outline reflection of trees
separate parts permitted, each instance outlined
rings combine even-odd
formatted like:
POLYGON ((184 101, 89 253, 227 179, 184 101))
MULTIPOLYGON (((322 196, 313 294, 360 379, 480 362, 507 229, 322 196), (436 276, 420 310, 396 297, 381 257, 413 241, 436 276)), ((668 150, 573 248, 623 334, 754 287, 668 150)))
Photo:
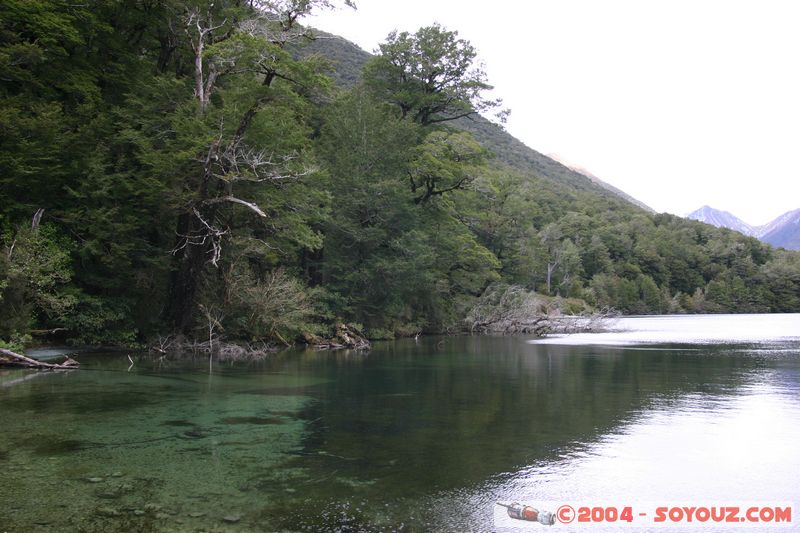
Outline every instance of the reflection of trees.
MULTIPOLYGON (((653 351, 526 344, 518 338, 466 338, 426 339, 422 350, 411 341, 378 345, 368 357, 345 354, 306 354, 303 362, 332 378, 319 392, 321 399, 306 416, 322 420, 308 443, 321 468, 337 471, 339 476, 374 481, 369 492, 386 498, 417 495, 469 485, 526 465, 550 461, 610 431, 651 403, 696 392, 726 393, 740 383, 744 374, 735 370, 752 367, 752 359, 733 357, 697 357, 697 352, 653 351)), ((342 487, 328 484, 320 496, 340 496, 342 487)))

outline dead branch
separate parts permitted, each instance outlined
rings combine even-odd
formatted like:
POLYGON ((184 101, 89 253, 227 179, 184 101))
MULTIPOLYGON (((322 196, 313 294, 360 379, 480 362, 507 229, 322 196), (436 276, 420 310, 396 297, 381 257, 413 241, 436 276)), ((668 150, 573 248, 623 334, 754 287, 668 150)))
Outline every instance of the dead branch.
MULTIPOLYGON (((205 205, 209 205, 224 202, 230 202, 245 206, 253 211, 261 217, 266 219, 267 215, 258 206, 257 204, 250 202, 231 196, 223 196, 210 199, 203 202, 205 205)), ((202 222, 211 229, 205 221, 202 222)))
POLYGON ((59 327, 49 329, 38 329, 30 330, 30 334, 39 336, 48 335, 54 335, 58 333, 69 331, 69 328, 59 327))
POLYGON ((40 224, 42 216, 43 216, 45 210, 43 208, 39 208, 35 213, 32 220, 32 224, 31 228, 32 230, 36 230, 40 224))
POLYGON ((320 350, 328 349, 333 350, 344 349, 367 350, 371 348, 370 342, 353 326, 340 323, 336 325, 335 335, 330 339, 320 339, 316 338, 310 339, 312 345, 315 349, 320 350))
POLYGON ((154 344, 149 347, 149 351, 154 351, 162 354, 166 354, 173 344, 174 340, 170 335, 163 337, 159 335, 156 341, 158 345, 154 344))
POLYGON ((559 309, 555 308, 543 297, 522 287, 498 284, 489 287, 468 314, 466 321, 469 329, 472 333, 531 334, 538 336, 557 333, 595 332, 607 329, 611 320, 617 315, 613 309, 603 309, 592 314, 574 316, 562 315, 559 309))
POLYGON ((65 370, 74 369, 78 367, 80 363, 66 356, 66 360, 60 364, 47 363, 33 359, 6 349, 0 349, 0 366, 15 366, 27 368, 31 368, 55 370, 65 370))

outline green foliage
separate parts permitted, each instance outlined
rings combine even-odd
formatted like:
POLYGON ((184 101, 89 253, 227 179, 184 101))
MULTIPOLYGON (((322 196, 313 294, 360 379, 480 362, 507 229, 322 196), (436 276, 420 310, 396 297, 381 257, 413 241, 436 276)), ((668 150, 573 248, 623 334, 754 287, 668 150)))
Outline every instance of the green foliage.
POLYGON ((370 337, 383 338, 455 330, 485 291, 498 283, 547 294, 549 303, 577 313, 586 302, 630 313, 800 311, 800 254, 773 249, 752 238, 668 215, 654 215, 531 149, 476 114, 496 110, 500 102, 484 98, 489 85, 471 44, 437 25, 412 33, 392 33, 373 59, 333 38, 305 47, 307 30, 297 25, 298 17, 332 5, 327 0, 276 2, 173 0, 150 2, 8 0, 0 4, 0 247, 0 337, 19 344, 32 329, 66 327, 73 343, 133 345, 160 332, 198 334, 212 317, 227 337, 287 341, 321 333, 335 321, 360 322, 370 337), (321 72, 330 67, 349 88, 337 91, 321 72), (31 227, 31 216, 38 211, 41 221, 31 227))
POLYGON ((382 337, 445 329, 455 326, 463 316, 469 299, 481 293, 486 284, 497 277, 498 261, 460 220, 460 212, 452 195, 462 194, 473 178, 484 171, 480 147, 467 134, 434 132, 422 137, 416 124, 396 116, 360 88, 338 100, 328 113, 319 148, 330 171, 333 210, 325 227, 324 261, 322 282, 333 291, 343 296, 343 305, 334 310, 348 319, 363 323, 369 335, 382 337), (409 175, 413 186, 408 187, 409 175))
MULTIPOLYGON (((65 319, 63 323, 70 335, 70 342, 78 345, 141 347, 139 331, 128 299, 83 295, 72 312, 65 319)), ((148 324, 147 320, 140 323, 148 324)))
POLYGON ((62 236, 50 224, 35 228, 21 227, 13 236, 7 235, 0 259, 0 337, 7 338, 15 334, 23 334, 38 323, 63 323, 78 300, 69 285, 72 275, 70 260, 70 242, 62 236))
POLYGON ((30 335, 26 335, 12 334, 7 342, 6 340, 0 339, 0 348, 12 351, 18 353, 22 353, 27 345, 31 342, 32 338, 30 335))
POLYGON ((470 134, 463 132, 433 131, 425 137, 424 141, 413 151, 412 159, 408 172, 415 203, 424 203, 434 197, 459 189, 465 189, 478 176, 485 167, 485 151, 470 134))
POLYGON ((414 34, 393 31, 380 46, 380 54, 374 57, 365 67, 364 76, 368 87, 379 98, 396 106, 403 118, 408 118, 422 125, 428 125, 448 121, 497 108, 502 103, 498 100, 486 100, 481 94, 491 88, 482 69, 473 65, 477 54, 469 42, 458 38, 458 33, 435 25, 421 28, 414 34))
POLYGON ((280 268, 260 276, 250 269, 238 267, 228 274, 226 282, 227 295, 222 301, 228 303, 225 309, 225 319, 222 321, 226 334, 235 338, 248 338, 254 340, 278 341, 285 342, 297 340, 320 332, 315 322, 319 315, 318 306, 313 295, 301 281, 287 273, 284 269, 280 268))

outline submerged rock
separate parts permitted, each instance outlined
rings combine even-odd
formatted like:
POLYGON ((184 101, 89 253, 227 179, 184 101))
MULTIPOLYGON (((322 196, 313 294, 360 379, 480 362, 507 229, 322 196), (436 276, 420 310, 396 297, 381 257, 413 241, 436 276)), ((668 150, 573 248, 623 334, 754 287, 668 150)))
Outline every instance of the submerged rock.
POLYGON ((208 435, 204 431, 198 428, 199 429, 188 430, 182 433, 184 438, 198 439, 206 437, 208 435))
POLYGON ((241 515, 228 515, 224 517, 223 516, 222 520, 227 523, 237 523, 242 519, 241 515))

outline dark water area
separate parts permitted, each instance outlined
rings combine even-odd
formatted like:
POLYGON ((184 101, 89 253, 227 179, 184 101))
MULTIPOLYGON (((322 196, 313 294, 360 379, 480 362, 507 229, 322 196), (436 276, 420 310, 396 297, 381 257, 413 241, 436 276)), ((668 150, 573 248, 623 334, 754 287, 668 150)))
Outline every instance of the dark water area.
MULTIPOLYGON (((544 502, 577 501, 619 505, 641 502, 793 502, 800 486, 800 340, 790 334, 728 343, 699 341, 650 343, 627 340, 621 345, 531 343, 524 337, 453 337, 378 343, 369 353, 286 351, 256 363, 215 363, 210 373, 207 360, 182 360, 135 354, 132 369, 126 354, 84 354, 81 370, 64 373, 0 372, 0 531, 483 531, 499 529, 496 501, 544 502)), ((786 327, 800 326, 794 314, 786 327)))

